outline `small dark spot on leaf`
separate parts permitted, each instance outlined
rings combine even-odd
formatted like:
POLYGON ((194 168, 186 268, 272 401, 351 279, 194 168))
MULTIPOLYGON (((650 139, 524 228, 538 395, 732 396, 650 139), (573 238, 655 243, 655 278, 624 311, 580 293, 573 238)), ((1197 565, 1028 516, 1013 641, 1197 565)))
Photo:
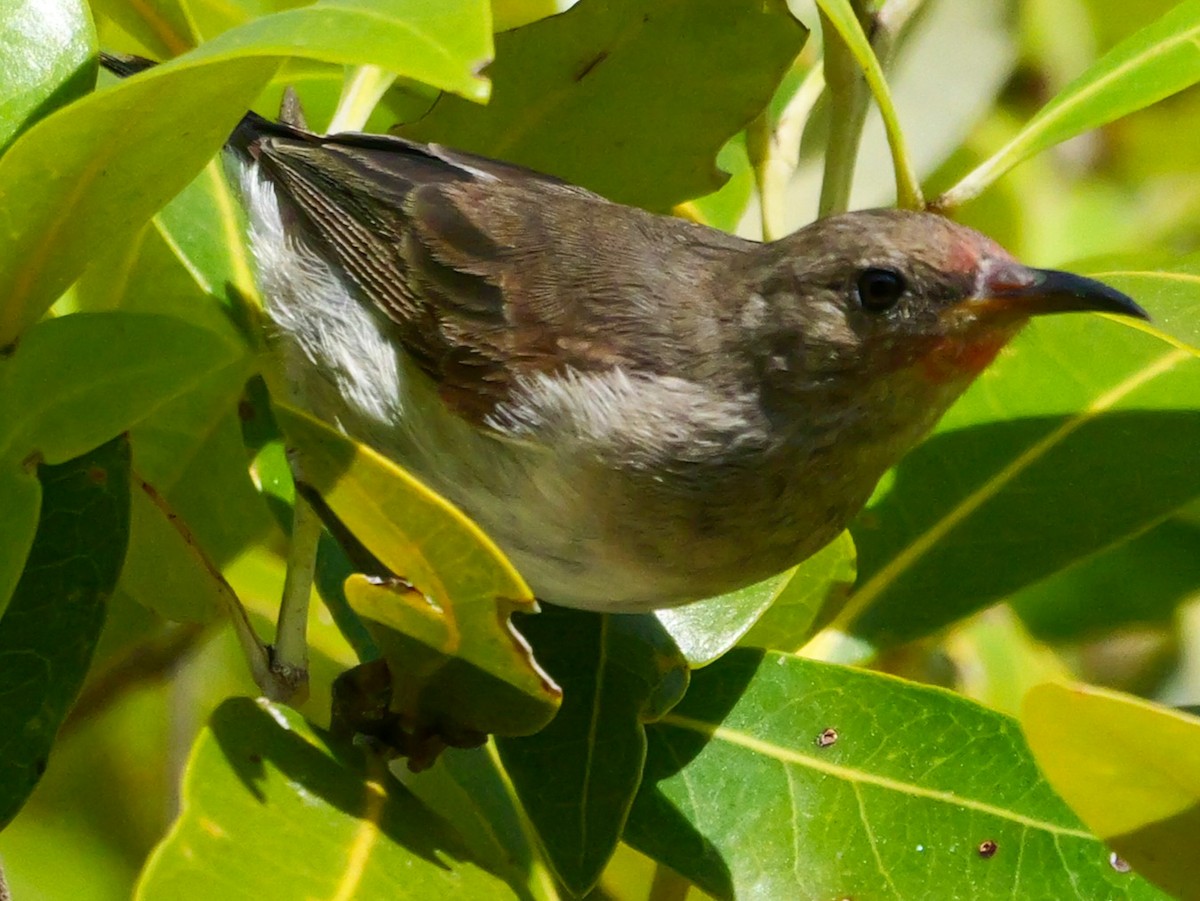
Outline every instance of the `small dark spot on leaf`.
POLYGON ((12 355, 16 350, 18 345, 18 341, 14 341, 6 345, 0 346, 0 358, 6 358, 12 355))
POLYGON ((247 399, 243 398, 238 403, 237 411, 239 418, 242 422, 252 422, 256 417, 256 411, 252 402, 247 399))
POLYGON ((104 485, 107 483, 108 475, 107 471, 104 467, 93 465, 87 469, 87 476, 90 481, 98 485, 104 485))
POLYGON ((35 471, 42 463, 44 458, 40 451, 36 450, 30 453, 22 460, 21 465, 22 469, 31 473, 35 471))
POLYGON ((574 77, 574 82, 580 82, 597 66, 605 60, 609 55, 607 50, 603 50, 581 68, 574 77))
POLYGON ((37 778, 40 778, 46 770, 48 761, 46 757, 41 757, 34 761, 33 768, 37 778))
POLYGON ((978 848, 978 852, 979 856, 985 859, 990 859, 998 852, 998 844, 993 840, 988 839, 981 842, 978 848))
POLYGON ((816 742, 817 746, 821 748, 830 746, 837 742, 839 737, 836 729, 832 728, 827 728, 818 735, 816 742))
POLYGON ((249 761, 256 765, 262 764, 263 758, 261 754, 257 752, 253 752, 248 755, 249 761))
POLYGON ((1109 863, 1114 870, 1120 873, 1128 873, 1132 869, 1129 863, 1115 853, 1111 852, 1109 859, 1109 863))

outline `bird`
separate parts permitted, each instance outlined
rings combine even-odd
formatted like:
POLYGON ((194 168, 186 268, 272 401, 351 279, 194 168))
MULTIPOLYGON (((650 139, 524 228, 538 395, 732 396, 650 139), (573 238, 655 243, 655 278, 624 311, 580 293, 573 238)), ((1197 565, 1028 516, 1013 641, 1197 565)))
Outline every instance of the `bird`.
POLYGON ((609 613, 642 612, 685 604, 753 584, 806 560, 841 533, 865 505, 881 476, 914 447, 1032 317, 1065 312, 1101 312, 1148 319, 1135 300, 1095 279, 1023 265, 988 236, 932 212, 879 208, 829 216, 769 243, 751 241, 691 221, 617 204, 583 188, 521 166, 430 143, 364 133, 321 134, 249 113, 225 145, 249 218, 249 241, 290 390, 312 413, 396 462, 465 512, 497 543, 542 602, 609 613))

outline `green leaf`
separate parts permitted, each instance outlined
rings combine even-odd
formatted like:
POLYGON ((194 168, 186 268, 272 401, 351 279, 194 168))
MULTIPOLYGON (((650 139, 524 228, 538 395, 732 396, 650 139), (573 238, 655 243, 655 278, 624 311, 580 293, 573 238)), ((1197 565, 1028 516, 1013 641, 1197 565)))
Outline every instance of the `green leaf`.
POLYGON ((11 0, 0 8, 0 96, 0 151, 30 123, 90 89, 94 79, 93 57, 96 37, 86 5, 78 0, 11 0))
POLYGON ((973 199, 1008 171, 1026 159, 1058 143, 1149 106, 1200 81, 1200 56, 1196 52, 1196 42, 1200 35, 1200 1, 1187 0, 1116 46, 1066 87, 1027 123, 1017 135, 934 202, 945 210, 973 199))
POLYGON ((184 187, 214 154, 270 76, 276 63, 268 59, 242 59, 206 66, 181 63, 164 66, 84 98, 41 121, 24 133, 0 160, 0 192, 6 199, 0 207, 0 233, 7 241, 0 258, 0 282, 9 287, 0 317, 0 344, 8 343, 35 320, 102 249, 128 242, 148 217, 184 187), (40 191, 26 190, 27 185, 41 185, 40 191))
POLYGON ((80 313, 47 321, 30 330, 0 363, 0 461, 20 461, 35 451, 49 463, 63 462, 133 426, 169 400, 188 391, 208 375, 223 368, 239 356, 239 350, 208 331, 165 316, 117 313, 80 313))
POLYGON ((1200 260, 1191 259, 1176 267, 1161 271, 1113 270, 1089 273, 1093 277, 1107 282, 1138 299, 1152 315, 1152 323, 1125 321, 1127 325, 1159 336, 1200 357, 1200 260))
POLYGON ((375 64, 478 99, 486 98, 487 82, 474 73, 490 50, 489 14, 484 0, 455 0, 453 4, 368 3, 363 0, 330 0, 251 21, 175 60, 85 98, 38 123, 15 142, 0 162, 0 234, 8 239, 7 253, 0 255, 0 282, 9 287, 7 302, 0 314, 0 346, 10 341, 41 314, 101 249, 129 241, 148 217, 189 183, 217 151, 278 66, 279 57, 297 55, 346 64, 375 64), (22 190, 31 183, 44 186, 40 192, 22 190))
POLYGON ((142 875, 136 895, 141 900, 211 898, 214 885, 220 885, 223 898, 320 898, 516 898, 511 888, 470 859, 456 833, 393 779, 382 761, 351 747, 336 744, 288 708, 243 698, 225 700, 195 744, 184 774, 182 814, 164 841, 156 849, 142 875))
POLYGON ((736 651, 697 673, 683 702, 650 729, 645 781, 630 818, 625 840, 720 898, 948 898, 1147 899, 1164 897, 1134 874, 1117 872, 1108 864, 1108 850, 1086 831, 1040 775, 1014 721, 950 693, 877 674, 777 654, 736 651))
POLYGON ((713 661, 738 643, 748 646, 794 650, 803 644, 820 609, 832 593, 845 591, 854 582, 854 546, 848 532, 797 567, 756 584, 727 594, 654 613, 692 667, 699 667, 713 661))
POLYGON ((793 578, 768 610, 738 642, 741 646, 796 652, 809 636, 814 622, 822 611, 844 600, 856 578, 856 549, 848 530, 815 555, 801 564, 793 578))
POLYGON ((18 583, 36 533, 41 495, 39 484, 33 471, 36 458, 16 464, 0 466, 0 510, 5 511, 0 518, 0 616, 2 616, 18 583))
POLYGON ((613 200, 661 210, 716 189, 723 181, 712 161, 723 144, 769 102, 772 92, 801 47, 806 33, 780 0, 612 0, 606 3, 584 2, 563 13, 496 36, 496 61, 488 69, 496 92, 485 109, 444 96, 427 116, 403 130, 404 134, 519 163, 588 187, 613 200), (686 93, 660 86, 687 82, 686 93))
POLYGON ((511 614, 536 610, 530 590, 494 544, 458 510, 387 459, 297 411, 277 405, 278 421, 295 453, 296 469, 348 531, 391 572, 412 586, 398 586, 354 575, 345 584, 347 599, 357 613, 409 639, 386 653, 396 693, 412 723, 450 722, 483 733, 526 734, 544 726, 558 707, 558 690, 532 659, 523 640, 512 630, 511 614))
POLYGON ((1130 696, 1082 685, 1072 686, 1049 683, 1034 688, 1027 696, 1022 721, 1029 744, 1051 784, 1089 826, 1138 872, 1178 898, 1194 898, 1200 882, 1200 866, 1194 853, 1195 839, 1200 829, 1200 718, 1172 711, 1130 696))
POLYGON ((310 5, 265 16, 225 32, 200 47, 189 56, 207 61, 231 60, 251 56, 298 56, 346 65, 375 65, 397 74, 480 102, 489 99, 490 83, 477 72, 491 57, 491 11, 487 0, 444 0, 436 3, 407 0, 321 0, 310 5))
POLYGON ((952 621, 1146 529, 1200 494, 1200 468, 1195 467, 1195 448, 1200 445, 1200 362, 1190 353, 1098 316, 1036 321, 946 416, 937 433, 902 461, 853 528, 859 552, 860 583, 833 625, 880 643, 927 635, 952 621))
POLYGON ((523 621, 520 626, 541 662, 563 687, 563 706, 554 720, 535 736, 497 741, 502 761, 558 877, 575 895, 583 895, 593 887, 616 847, 641 779, 646 746, 644 724, 655 720, 677 702, 687 687, 687 664, 656 620, 651 615, 607 615, 553 607, 540 615, 523 621))
POLYGON ((114 588, 125 555, 129 524, 129 444, 123 437, 60 465, 39 467, 37 475, 41 486, 41 507, 37 530, 25 567, 0 624, 0 712, 0 829, 10 820, 24 802, 44 771, 53 740, 83 681, 105 618, 106 599, 114 588))
POLYGON ((1122 626, 1158 623, 1167 627, 1179 607, 1200 591, 1200 525, 1172 519, 1125 543, 1026 588, 1008 600, 1033 633, 1045 640, 1067 641, 1084 639, 1122 626))

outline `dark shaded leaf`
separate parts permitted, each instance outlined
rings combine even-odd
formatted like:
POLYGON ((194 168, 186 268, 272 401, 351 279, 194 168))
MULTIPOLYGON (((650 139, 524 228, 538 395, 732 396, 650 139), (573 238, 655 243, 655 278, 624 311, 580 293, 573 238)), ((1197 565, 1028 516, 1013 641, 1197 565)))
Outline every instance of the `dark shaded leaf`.
POLYGON ((497 740, 502 761, 557 875, 575 894, 582 895, 593 886, 616 847, 641 777, 646 745, 644 725, 657 719, 675 704, 687 686, 687 664, 652 615, 607 615, 550 607, 539 616, 523 619, 520 625, 541 663, 563 687, 563 705, 555 719, 539 733, 525 738, 497 740))
POLYGON ((0 829, 21 807, 44 771, 54 738, 82 683, 105 618, 106 599, 115 586, 126 551, 129 531, 129 443, 123 436, 65 463, 38 467, 37 476, 41 486, 41 507, 36 534, 25 568, 0 621, 0 735, 0 829))

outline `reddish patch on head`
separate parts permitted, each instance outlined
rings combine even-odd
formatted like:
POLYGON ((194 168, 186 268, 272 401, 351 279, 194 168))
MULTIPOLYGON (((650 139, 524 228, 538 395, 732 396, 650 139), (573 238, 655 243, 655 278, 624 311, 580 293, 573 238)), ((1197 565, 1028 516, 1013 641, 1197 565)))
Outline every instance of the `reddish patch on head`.
POLYGON ((970 336, 946 336, 935 341, 921 360, 921 372, 930 383, 938 384, 975 378, 992 363, 1012 335, 1002 330, 989 330, 970 336))
POLYGON ((948 271, 966 274, 975 272, 980 264, 981 248, 973 241, 958 238, 949 242, 946 260, 946 267, 948 271))

